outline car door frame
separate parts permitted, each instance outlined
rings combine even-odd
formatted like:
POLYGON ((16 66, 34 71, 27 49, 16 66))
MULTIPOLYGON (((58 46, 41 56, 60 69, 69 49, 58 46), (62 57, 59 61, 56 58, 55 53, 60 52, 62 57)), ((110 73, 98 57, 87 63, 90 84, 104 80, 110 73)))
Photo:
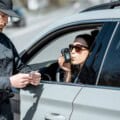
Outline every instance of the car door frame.
MULTIPOLYGON (((32 86, 27 87, 26 89, 22 89, 20 92, 21 96, 20 95, 21 99, 21 105, 23 105, 23 106, 25 105, 23 101, 22 100, 25 96, 26 95, 31 96, 30 99, 34 98, 33 99, 32 101, 34 105, 34 100, 35 102, 34 97, 36 92, 38 92, 39 94, 44 96, 45 95, 39 93, 43 92, 44 92, 42 88, 43 87, 39 87, 42 85, 43 86, 51 85, 52 86, 56 86, 56 83, 54 82, 48 82, 46 83, 41 83, 40 86, 36 87, 36 91, 32 86), (32 90, 32 93, 35 93, 33 94, 31 94, 31 93, 32 90), (40 90, 37 89, 38 87, 39 89, 40 90), (25 92, 26 91, 28 92, 25 92)), ((69 90, 71 86, 72 87, 75 89, 77 89, 75 94, 72 96, 71 105, 71 112, 70 111, 68 116, 66 116, 66 117, 68 120, 71 115, 72 110, 73 112, 73 103, 76 97, 81 90, 82 89, 80 88, 84 86, 80 86, 78 87, 77 83, 76 85, 68 84, 64 84, 66 87, 67 85, 69 90), (74 86, 76 87, 73 87, 74 86)), ((33 54, 36 50, 32 53, 32 49, 27 52, 28 57, 27 55, 28 58, 26 59, 29 59, 31 54, 33 54)), ((27 111, 25 112, 21 111, 21 118, 23 119, 24 118, 26 113, 27 113, 27 111)), ((57 87, 60 86, 64 85, 62 84, 57 84, 57 87)), ((41 45, 42 47, 45 43, 45 42, 41 45)), ((33 115, 31 118, 32 118, 35 116, 33 115)), ((42 99, 42 98, 43 97, 39 98, 42 99)), ((25 109, 25 107, 24 107, 24 111, 25 109)), ((23 110, 23 108, 20 109, 23 110)), ((28 115, 30 114, 26 115, 29 117, 28 115)), ((41 42, 40 40, 40 42, 39 45, 41 42)), ((95 23, 94 21, 93 23, 95 23)), ((81 24, 83 24, 82 22, 81 24)), ((52 36, 51 38, 53 38, 52 36)), ((61 87, 60 89, 62 89, 61 87)), ((32 105, 32 103, 30 104, 32 105)), ((30 105, 29 107, 31 107, 30 105)), ((87 25, 87 22, 86 23, 87 25)), ((37 43, 36 44, 37 46, 37 43)), ((29 112, 29 109, 28 110, 29 112)))

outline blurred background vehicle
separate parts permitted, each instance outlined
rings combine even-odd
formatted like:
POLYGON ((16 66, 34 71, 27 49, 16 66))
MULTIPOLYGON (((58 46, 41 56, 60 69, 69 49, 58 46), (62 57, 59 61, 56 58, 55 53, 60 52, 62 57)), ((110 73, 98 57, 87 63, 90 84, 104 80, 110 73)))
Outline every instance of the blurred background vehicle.
POLYGON ((95 0, 97 1, 91 0, 13 0, 15 7, 14 5, 14 10, 22 17, 21 19, 15 18, 9 19, 9 22, 8 27, 24 27, 26 26, 28 21, 25 19, 30 19, 26 17, 28 17, 28 13, 31 16, 36 14, 38 17, 40 14, 44 14, 48 13, 48 14, 52 11, 56 11, 56 10, 68 7, 68 8, 70 7, 75 11, 79 11, 80 9, 84 9, 90 6, 99 4, 111 1, 116 1, 114 0, 95 0), (44 13, 41 12, 45 11, 44 12, 44 13))
POLYGON ((25 14, 25 10, 21 7, 17 7, 13 9, 15 10, 14 11, 20 16, 20 18, 12 17, 13 18, 9 17, 9 19, 7 27, 25 27, 27 23, 25 14))

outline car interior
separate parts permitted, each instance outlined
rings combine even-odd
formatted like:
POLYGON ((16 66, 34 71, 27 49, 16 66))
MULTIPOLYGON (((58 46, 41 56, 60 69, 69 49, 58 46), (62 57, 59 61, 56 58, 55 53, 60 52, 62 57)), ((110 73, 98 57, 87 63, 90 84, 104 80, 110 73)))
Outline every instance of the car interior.
MULTIPOLYGON (((56 38, 50 41, 50 43, 47 42, 47 43, 42 49, 38 50, 37 54, 35 54, 33 58, 29 61, 28 65, 30 66, 32 70, 35 69, 39 69, 39 72, 42 74, 42 82, 47 82, 45 81, 52 82, 64 82, 60 80, 59 76, 61 71, 60 70, 58 63, 58 58, 61 54, 62 47, 63 48, 68 48, 68 44, 72 43, 75 37, 76 36, 80 34, 82 34, 86 33, 91 34, 92 31, 94 31, 96 35, 97 34, 100 32, 101 28, 102 25, 100 24, 93 25, 93 26, 88 24, 88 26, 86 25, 80 25, 82 26, 78 29, 72 28, 71 31, 67 31, 67 32, 63 34, 62 32, 59 36, 59 37, 56 38), (51 49, 54 48, 53 51, 51 51, 52 54, 48 55, 49 50, 53 50, 51 49), (59 44, 63 43, 62 44, 62 45, 59 44), (63 44, 64 42, 64 46, 63 44), (41 59, 42 57, 42 61, 41 59), (39 65, 39 68, 38 67, 39 65)), ((91 50, 90 55, 94 46, 95 41, 93 41, 93 43, 91 47, 91 50)), ((65 31, 64 29, 63 33, 65 31)))

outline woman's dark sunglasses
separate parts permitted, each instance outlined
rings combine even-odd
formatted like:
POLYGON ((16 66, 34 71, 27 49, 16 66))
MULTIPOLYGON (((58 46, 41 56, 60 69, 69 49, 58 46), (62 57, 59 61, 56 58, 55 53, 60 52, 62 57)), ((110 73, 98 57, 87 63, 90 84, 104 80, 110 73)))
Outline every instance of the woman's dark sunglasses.
POLYGON ((70 44, 69 47, 69 48, 71 52, 74 48, 76 52, 80 52, 80 51, 88 49, 88 47, 86 46, 77 44, 77 45, 70 44))

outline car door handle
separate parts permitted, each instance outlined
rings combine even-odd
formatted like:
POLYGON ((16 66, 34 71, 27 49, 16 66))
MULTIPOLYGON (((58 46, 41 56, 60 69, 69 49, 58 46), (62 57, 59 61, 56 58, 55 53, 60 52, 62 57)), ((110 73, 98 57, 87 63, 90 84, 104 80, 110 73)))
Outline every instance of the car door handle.
POLYGON ((45 115, 45 120, 66 120, 66 118, 58 113, 50 113, 45 115))

